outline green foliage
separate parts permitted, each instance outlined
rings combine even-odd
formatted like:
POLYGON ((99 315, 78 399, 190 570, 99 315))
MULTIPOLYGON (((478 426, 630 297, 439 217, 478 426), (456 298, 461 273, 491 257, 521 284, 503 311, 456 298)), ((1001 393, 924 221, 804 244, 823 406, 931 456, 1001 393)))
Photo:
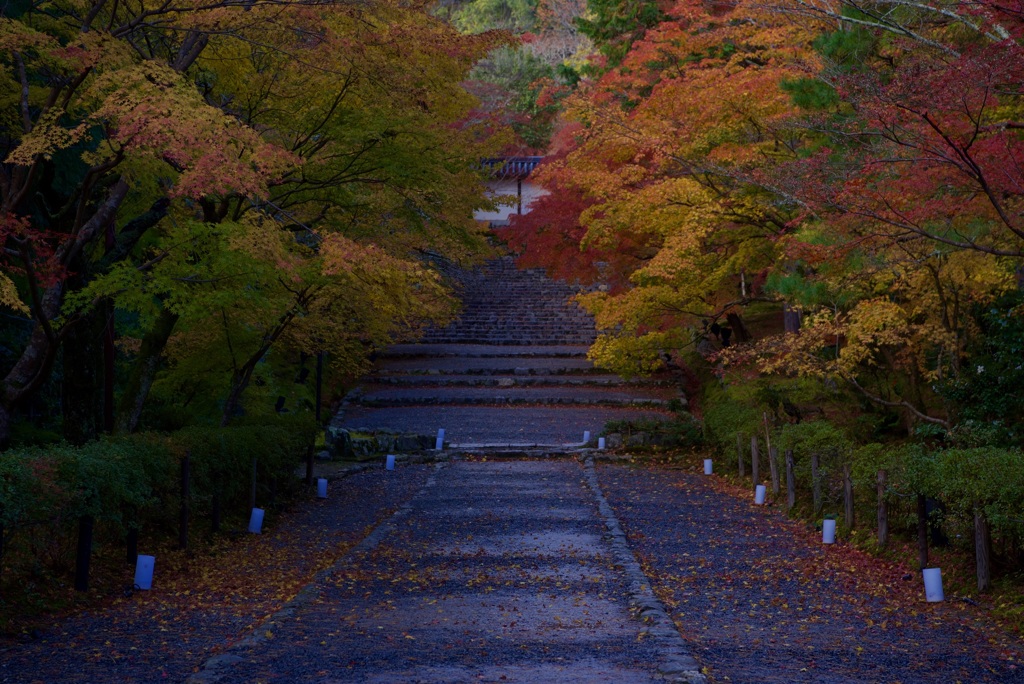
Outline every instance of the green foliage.
POLYGON ((747 436, 760 433, 763 418, 763 414, 749 386, 740 385, 720 386, 709 384, 705 390, 702 403, 706 437, 711 442, 718 445, 724 453, 733 453, 736 447, 737 433, 747 436))
POLYGON ((823 462, 842 462, 848 460, 853 448, 851 441, 842 431, 826 420, 815 420, 785 425, 779 432, 776 445, 780 450, 792 449, 796 458, 803 460, 809 459, 811 455, 816 454, 822 457, 823 462))
POLYGON ((953 431, 954 441, 963 446, 979 446, 986 444, 1005 446, 1020 442, 1020 425, 1024 420, 1024 314, 1024 293, 1014 292, 974 311, 974 320, 982 333, 976 339, 970 350, 970 361, 964 365, 958 375, 936 382, 935 389, 952 407, 958 422, 953 431))
POLYGON ((823 34, 814 41, 813 47, 823 56, 845 71, 855 71, 865 68, 865 64, 876 48, 878 40, 874 33, 862 28, 856 27, 846 30, 823 34))
POLYGON ((497 86, 508 94, 508 101, 505 106, 506 112, 514 115, 511 122, 512 129, 527 146, 537 149, 543 149, 547 147, 555 117, 559 108, 558 99, 553 99, 543 106, 537 102, 546 85, 553 83, 560 72, 526 46, 501 46, 491 51, 486 58, 479 61, 470 74, 470 79, 497 86))
POLYGON ((780 83, 781 89, 790 95, 793 104, 802 109, 813 111, 829 110, 837 105, 840 101, 834 87, 818 79, 810 78, 802 78, 798 79, 783 79, 780 83))
POLYGON ((605 424, 604 434, 619 433, 627 437, 641 433, 647 435, 646 444, 670 447, 680 447, 687 448, 703 446, 704 441, 703 429, 701 423, 688 412, 680 410, 676 412, 676 417, 672 419, 664 419, 648 418, 632 420, 612 421, 605 424))
POLYGON ((455 26, 464 33, 476 34, 496 29, 520 33, 532 30, 536 22, 536 2, 532 0, 474 0, 463 5, 453 13, 452 20, 455 26))
POLYGON ((666 18, 658 4, 651 0, 588 0, 589 18, 577 18, 577 25, 582 33, 590 38, 601 53, 607 57, 610 67, 620 63, 632 46, 644 33, 647 29, 655 26, 666 18))
POLYGON ((949 449, 938 453, 934 463, 934 472, 932 480, 934 495, 944 502, 949 513, 970 519, 976 508, 984 513, 995 532, 1013 533, 1018 535, 1024 532, 1024 456, 1019 449, 1005 449, 989 447, 962 449, 949 449))

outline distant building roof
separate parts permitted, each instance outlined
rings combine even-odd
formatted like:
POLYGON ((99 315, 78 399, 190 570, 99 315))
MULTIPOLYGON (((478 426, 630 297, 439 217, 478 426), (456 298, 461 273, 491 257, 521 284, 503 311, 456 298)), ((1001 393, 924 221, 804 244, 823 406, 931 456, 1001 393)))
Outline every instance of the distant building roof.
POLYGON ((481 165, 484 169, 489 169, 492 177, 498 179, 525 179, 542 160, 543 156, 523 156, 521 157, 501 157, 482 160, 481 165))

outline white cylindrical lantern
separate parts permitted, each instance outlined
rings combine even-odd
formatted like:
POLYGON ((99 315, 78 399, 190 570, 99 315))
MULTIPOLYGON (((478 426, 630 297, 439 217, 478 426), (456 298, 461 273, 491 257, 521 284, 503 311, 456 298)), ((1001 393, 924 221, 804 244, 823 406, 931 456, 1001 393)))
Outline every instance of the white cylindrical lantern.
POLYGON ((151 590, 155 561, 155 557, 150 555, 140 555, 137 556, 137 560, 134 581, 134 586, 141 590, 151 590))
POLYGON ((590 439, 590 431, 584 431, 583 436, 583 442, 584 444, 589 443, 590 439))
POLYGON ((442 428, 438 430, 435 445, 435 450, 442 450, 444 441, 445 434, 445 430, 442 428))
POLYGON ((762 505, 765 503, 766 493, 766 485, 757 485, 755 489, 755 498, 754 502, 758 505, 762 505))
POLYGON ((389 453, 386 457, 386 470, 395 470, 395 455, 389 453))
POLYGON ((327 499, 327 486, 328 482, 326 478, 318 478, 317 485, 317 498, 327 499))
POLYGON ((822 538, 823 543, 828 544, 832 544, 835 542, 836 530, 836 520, 832 519, 824 519, 822 529, 823 533, 822 538))
POLYGON ((264 517, 264 510, 259 508, 253 508, 251 514, 248 531, 255 534, 260 534, 264 517))
POLYGON ((598 437, 598 448, 601 449, 605 449, 606 447, 606 441, 604 437, 600 437, 599 439, 598 437))
POLYGON ((940 568, 927 568, 922 570, 923 578, 925 586, 926 602, 940 602, 944 601, 944 595, 940 568))
POLYGON ((704 475, 711 475, 713 472, 713 463, 712 459, 704 459, 703 463, 704 465, 704 475))

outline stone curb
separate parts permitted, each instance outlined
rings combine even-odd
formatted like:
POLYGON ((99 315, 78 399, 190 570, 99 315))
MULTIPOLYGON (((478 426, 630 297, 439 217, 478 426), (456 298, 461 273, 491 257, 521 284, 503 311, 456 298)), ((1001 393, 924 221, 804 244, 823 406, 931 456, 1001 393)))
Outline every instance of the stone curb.
POLYGON ((701 673, 699 665, 690 654, 688 647, 661 603, 653 593, 649 581, 628 545, 627 537, 600 487, 593 459, 588 457, 585 463, 585 477, 593 493, 607 528, 616 562, 622 566, 629 586, 631 605, 637 612, 644 625, 640 632, 641 636, 653 639, 663 658, 657 671, 667 681, 688 684, 706 684, 706 677, 701 673))
MULTIPOLYGON (((311 603, 320 595, 319 584, 329 576, 354 562, 356 555, 372 551, 389 534, 396 528, 396 523, 413 511, 413 502, 422 497, 435 485, 438 472, 445 466, 445 462, 437 462, 434 470, 420 490, 388 518, 379 524, 363 539, 344 554, 331 566, 317 573, 312 580, 289 601, 250 632, 248 636, 242 638, 225 651, 207 659, 198 671, 187 678, 183 684, 214 684, 228 675, 227 670, 236 664, 246 660, 238 653, 258 646, 269 639, 265 635, 272 625, 290 618, 301 608, 311 603)), ((344 472, 346 476, 365 469, 366 467, 356 466, 344 472)))

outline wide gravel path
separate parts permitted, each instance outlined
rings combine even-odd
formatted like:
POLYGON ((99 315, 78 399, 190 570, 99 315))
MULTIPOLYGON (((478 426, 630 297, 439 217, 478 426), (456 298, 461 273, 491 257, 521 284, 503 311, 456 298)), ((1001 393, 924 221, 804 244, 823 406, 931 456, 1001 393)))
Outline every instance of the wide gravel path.
POLYGON ((920 573, 865 555, 848 544, 823 546, 820 534, 786 518, 779 510, 752 504, 752 495, 740 494, 717 479, 670 469, 605 466, 597 468, 601 485, 654 589, 690 646, 692 655, 715 682, 855 684, 873 682, 898 684, 1024 682, 1024 649, 1019 641, 986 620, 982 611, 947 594, 946 603, 925 603, 920 573))
POLYGON ((640 639, 641 624, 631 616, 624 573, 616 562, 582 466, 574 461, 521 461, 517 462, 457 462, 441 468, 433 480, 389 526, 373 548, 356 552, 315 586, 315 595, 286 619, 264 625, 260 641, 230 652, 239 660, 223 668, 223 682, 454 682, 600 682, 629 684, 655 681, 659 657, 651 639, 640 639))
POLYGON ((173 559, 158 558, 155 589, 55 623, 31 643, 0 643, 0 683, 173 682, 459 683, 464 682, 647 683, 695 658, 710 682, 855 684, 1009 683, 1024 682, 1022 642, 996 627, 979 608, 953 598, 942 604, 925 604, 917 572, 864 555, 848 544, 823 547, 819 535, 717 479, 674 469, 604 465, 595 469, 603 497, 593 491, 593 471, 572 460, 552 461, 459 461, 439 466, 401 466, 393 472, 374 469, 331 483, 331 499, 306 501, 288 515, 271 519, 268 533, 231 543, 218 556, 187 559, 174 578, 159 574, 173 559), (685 641, 680 639, 660 607, 664 605, 685 641))

